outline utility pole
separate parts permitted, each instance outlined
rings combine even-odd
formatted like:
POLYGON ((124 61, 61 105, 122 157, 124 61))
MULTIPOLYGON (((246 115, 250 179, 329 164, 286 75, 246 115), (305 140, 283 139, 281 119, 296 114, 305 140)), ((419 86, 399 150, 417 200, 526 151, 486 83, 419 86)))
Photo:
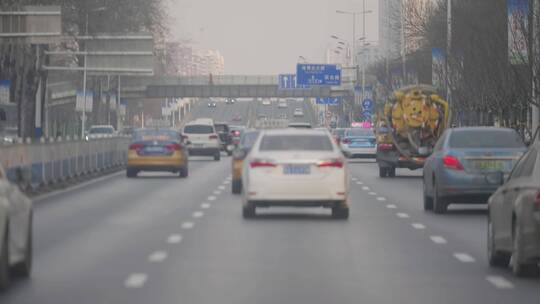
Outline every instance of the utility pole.
POLYGON ((407 82, 406 80, 407 78, 406 59, 406 55, 405 24, 406 19, 405 13, 405 9, 406 1, 408 0, 401 0, 401 46, 402 68, 402 72, 403 82, 404 86, 407 82))
POLYGON ((539 126, 540 120, 540 94, 538 94, 539 85, 540 81, 539 79, 540 75, 539 71, 540 65, 539 59, 540 53, 540 28, 539 30, 540 22, 540 0, 534 0, 533 4, 532 35, 533 40, 532 51, 532 56, 530 56, 532 64, 532 100, 537 104, 532 106, 532 125, 531 133, 534 135, 539 126))
POLYGON ((452 29, 452 0, 447 0, 447 35, 446 58, 446 99, 451 107, 452 101, 451 102, 452 97, 451 84, 450 78, 452 73, 451 72, 450 56, 452 47, 452 38, 453 34, 452 29))
POLYGON ((361 104, 365 99, 365 77, 366 59, 365 61, 366 56, 365 52, 366 34, 366 0, 363 0, 363 9, 362 7, 363 15, 362 13, 363 21, 363 32, 362 37, 363 41, 362 42, 363 46, 362 51, 362 88, 361 101, 358 103, 361 104))

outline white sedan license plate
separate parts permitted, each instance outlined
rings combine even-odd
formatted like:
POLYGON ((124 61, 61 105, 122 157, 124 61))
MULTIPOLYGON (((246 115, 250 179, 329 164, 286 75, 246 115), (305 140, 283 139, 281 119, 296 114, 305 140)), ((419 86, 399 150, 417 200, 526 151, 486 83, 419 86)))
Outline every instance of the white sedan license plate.
POLYGON ((311 173, 310 166, 308 165, 285 165, 283 168, 283 174, 288 175, 308 175, 311 173))

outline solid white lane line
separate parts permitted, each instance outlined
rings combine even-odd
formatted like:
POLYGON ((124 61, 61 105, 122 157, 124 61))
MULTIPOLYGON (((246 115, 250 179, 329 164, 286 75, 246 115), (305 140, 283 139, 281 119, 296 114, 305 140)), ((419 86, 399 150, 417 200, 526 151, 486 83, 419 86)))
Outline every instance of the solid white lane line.
POLYGON ((182 228, 183 229, 192 229, 194 227, 194 223, 192 222, 184 222, 184 224, 183 222, 181 226, 182 228))
POLYGON ((176 244, 181 242, 182 240, 182 236, 178 234, 171 234, 167 239, 167 243, 172 244, 176 244))
POLYGON ((227 189, 226 188, 225 186, 218 186, 218 189, 223 190, 227 189))
POLYGON ((206 203, 202 203, 201 206, 202 209, 209 209, 211 205, 212 204, 206 203))
POLYGON ((514 287, 514 285, 509 281, 503 277, 499 276, 487 276, 486 279, 489 282, 497 288, 500 289, 513 289, 514 287))
POLYGON ((438 236, 430 236, 430 238, 434 243, 439 244, 445 244, 447 243, 446 239, 442 238, 444 237, 438 236))
POLYGON ((132 273, 124 282, 124 286, 127 288, 139 288, 143 287, 147 280, 147 275, 143 273, 132 273))
POLYGON ((420 230, 425 229, 426 227, 426 226, 420 223, 413 223, 411 224, 413 228, 420 230))
POLYGON ((376 196, 378 194, 374 192, 370 192, 367 194, 374 196, 376 196))
POLYGON ((400 218, 409 218, 409 215, 406 213, 397 213, 396 215, 400 218))
POLYGON ((163 251, 156 251, 149 255, 148 260, 150 262, 155 263, 164 261, 167 257, 168 256, 167 252, 163 251))
POLYGON ((396 205, 390 204, 386 206, 388 209, 395 209, 398 207, 396 205))
POLYGON ((204 213, 201 211, 196 211, 192 213, 192 217, 195 218, 199 218, 203 217, 204 213))
POLYGON ((377 197, 377 200, 380 201, 386 201, 386 198, 384 197, 377 197))
POLYGON ((217 195, 221 194, 221 191, 220 190, 217 190, 213 191, 214 196, 215 195, 217 195))
POLYGON ((217 199, 216 196, 210 196, 206 199, 209 201, 215 201, 217 199))
POLYGON ((471 256, 469 254, 463 253, 455 253, 453 254, 456 259, 463 263, 471 263, 475 262, 475 259, 471 256))
POLYGON ((371 189, 369 187, 365 186, 364 187, 363 185, 362 190, 368 191, 371 189))

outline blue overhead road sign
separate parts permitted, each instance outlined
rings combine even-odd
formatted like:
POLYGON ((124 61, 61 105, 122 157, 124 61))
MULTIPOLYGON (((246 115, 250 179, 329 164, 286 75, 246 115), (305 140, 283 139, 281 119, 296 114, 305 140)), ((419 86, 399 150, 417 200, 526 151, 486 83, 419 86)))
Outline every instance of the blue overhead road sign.
POLYGON ((323 98, 317 98, 316 100, 316 104, 325 105, 339 105, 339 104, 341 101, 341 97, 325 97, 323 98))
POLYGON ((341 86, 341 66, 337 65, 321 64, 297 64, 297 82, 299 85, 320 86, 341 86))
POLYGON ((373 100, 369 99, 364 99, 362 103, 363 108, 366 109, 372 109, 373 105, 373 100))

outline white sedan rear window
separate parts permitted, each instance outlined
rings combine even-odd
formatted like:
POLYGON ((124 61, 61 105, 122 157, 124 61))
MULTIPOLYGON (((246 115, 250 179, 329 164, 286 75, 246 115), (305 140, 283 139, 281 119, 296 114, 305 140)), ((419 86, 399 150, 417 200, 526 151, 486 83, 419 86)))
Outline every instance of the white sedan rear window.
POLYGON ((267 135, 262 138, 259 150, 262 151, 289 151, 293 150, 310 151, 333 151, 333 146, 328 136, 324 135, 267 135))

